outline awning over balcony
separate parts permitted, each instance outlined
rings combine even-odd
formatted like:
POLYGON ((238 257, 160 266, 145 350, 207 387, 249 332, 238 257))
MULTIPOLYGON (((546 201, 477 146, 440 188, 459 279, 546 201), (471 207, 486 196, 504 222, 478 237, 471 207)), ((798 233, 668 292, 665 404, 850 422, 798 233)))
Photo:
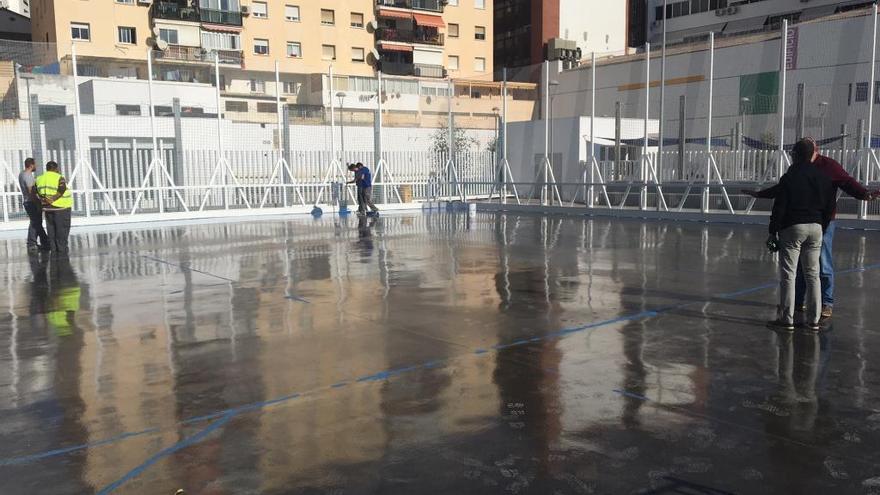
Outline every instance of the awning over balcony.
POLYGON ((223 25, 216 24, 202 23, 201 27, 205 30, 220 32, 239 33, 243 30, 241 26, 223 25))
POLYGON ((395 44, 381 43, 379 49, 385 51, 408 52, 413 52, 413 46, 395 44))
POLYGON ((426 27, 444 28, 446 25, 443 20, 442 17, 438 16, 416 13, 415 12, 412 16, 415 21, 419 26, 426 27))
POLYGON ((411 19, 413 16, 413 14, 409 12, 400 11, 385 9, 379 9, 377 16, 382 18, 401 19, 411 19))

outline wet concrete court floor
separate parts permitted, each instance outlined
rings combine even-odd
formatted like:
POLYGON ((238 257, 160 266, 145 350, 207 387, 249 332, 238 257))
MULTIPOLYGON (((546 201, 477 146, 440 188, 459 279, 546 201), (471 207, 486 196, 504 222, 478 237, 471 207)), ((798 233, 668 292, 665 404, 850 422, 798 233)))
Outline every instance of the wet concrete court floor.
POLYGON ((469 221, 466 215, 414 213, 377 219, 271 219, 80 234, 74 238, 70 261, 28 257, 18 240, 5 241, 6 257, 0 294, 8 309, 0 318, 0 494, 171 493, 182 487, 189 494, 449 494, 466 493, 575 494, 608 493, 781 494, 880 493, 880 334, 874 320, 880 317, 878 232, 839 231, 835 243, 838 274, 836 315, 820 334, 777 335, 763 327, 775 305, 775 264, 764 248, 765 227, 486 214, 469 221))

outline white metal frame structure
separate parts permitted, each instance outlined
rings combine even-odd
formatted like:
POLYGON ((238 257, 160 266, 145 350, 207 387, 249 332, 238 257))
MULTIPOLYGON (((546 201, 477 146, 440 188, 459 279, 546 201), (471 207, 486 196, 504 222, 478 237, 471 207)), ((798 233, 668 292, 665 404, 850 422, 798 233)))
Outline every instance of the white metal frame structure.
MULTIPOLYGON (((507 68, 502 70, 503 76, 501 94, 502 101, 501 147, 501 158, 494 172, 493 179, 500 176, 501 180, 497 182, 490 194, 490 200, 497 191, 499 195, 499 199, 502 204, 506 204, 509 194, 508 187, 511 187, 517 204, 521 204, 519 196, 508 159, 507 127, 508 95, 507 86, 507 68)), ((496 150, 498 144, 496 140, 496 150)))
POLYGON ((114 202, 107 189, 95 172, 90 163, 89 152, 90 147, 88 143, 83 143, 81 133, 79 118, 81 111, 79 93, 76 45, 75 43, 71 45, 71 55, 73 79, 75 112, 74 117, 74 137, 76 153, 76 162, 68 183, 73 187, 78 172, 83 168, 85 177, 84 181, 85 187, 82 192, 85 196, 85 204, 86 216, 90 217, 92 213, 91 181, 94 180, 103 194, 114 215, 118 217, 119 213, 114 202))
POLYGON ((402 202, 397 182, 394 177, 392 169, 385 158, 384 151, 383 114, 383 110, 382 101, 384 84, 381 69, 377 73, 378 86, 377 87, 377 112, 376 141, 378 149, 375 152, 376 163, 374 171, 374 175, 379 181, 373 183, 378 186, 381 186, 383 203, 387 203, 387 189, 390 185, 397 198, 398 202, 402 202), (387 173, 390 182, 384 178, 387 173))
POLYGON ((551 100, 550 95, 550 63, 546 59, 543 64, 542 76, 543 82, 542 111, 542 115, 544 122, 544 148, 542 161, 535 176, 534 183, 529 199, 530 201, 533 197, 540 184, 541 193, 541 205, 553 204, 554 196, 560 205, 563 202, 553 170, 550 155, 551 140, 550 131, 550 104, 551 100))
MULTIPOLYGON (((328 82, 331 123, 331 147, 332 157, 331 161, 327 166, 322 180, 319 186, 319 191, 313 206, 319 205, 326 189, 330 186, 332 182, 337 181, 346 184, 346 173, 342 166, 342 163, 336 146, 335 131, 336 133, 335 114, 335 105, 334 101, 335 95, 334 71, 331 63, 328 69, 329 84, 328 82)), ((344 188, 352 201, 356 203, 356 199, 352 194, 348 187, 344 188)))
POLYGON ((159 212, 163 214, 165 210, 164 199, 165 186, 160 183, 163 177, 167 180, 184 211, 190 211, 166 166, 163 154, 158 145, 155 117, 152 64, 153 51, 150 47, 147 52, 148 91, 149 113, 152 142, 152 157, 137 195, 130 214, 134 215, 137 211, 148 183, 153 180, 156 186, 159 212))
POLYGON ((281 104, 281 90, 279 66, 279 62, 276 60, 274 69, 275 71, 275 89, 277 128, 277 145, 276 149, 277 157, 274 164, 272 173, 268 182, 262 199, 260 203, 260 208, 264 208, 270 193, 275 184, 276 178, 279 178, 279 183, 281 188, 282 202, 283 207, 288 207, 288 192, 287 181, 290 181, 294 192, 297 196, 301 205, 305 206, 306 202, 286 157, 284 153, 285 145, 283 141, 285 137, 283 130, 287 123, 283 122, 283 114, 281 104))
POLYGON ((213 195, 215 181, 222 172, 223 180, 223 199, 224 209, 229 209, 229 177, 234 183, 234 189, 237 190, 247 209, 251 209, 251 205, 245 193, 245 190, 232 169, 226 157, 223 140, 222 125, 222 112, 220 90, 219 54, 215 52, 214 60, 215 78, 215 87, 217 114, 217 147, 218 159, 215 166, 210 180, 200 205, 199 211, 203 211, 207 203, 209 197, 213 195))
POLYGON ((455 193, 462 202, 466 202, 467 198, 461 183, 459 172, 455 160, 455 154, 457 151, 455 147, 453 103, 454 86, 452 78, 448 78, 448 92, 447 96, 448 104, 448 123, 447 150, 448 156, 441 175, 441 182, 448 185, 450 174, 453 178, 455 186, 455 193))

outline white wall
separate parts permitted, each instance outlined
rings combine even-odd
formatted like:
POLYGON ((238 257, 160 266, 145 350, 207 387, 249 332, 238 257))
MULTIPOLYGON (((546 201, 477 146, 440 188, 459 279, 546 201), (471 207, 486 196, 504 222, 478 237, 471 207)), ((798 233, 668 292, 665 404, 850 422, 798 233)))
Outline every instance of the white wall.
MULTIPOLYGON (((718 16, 714 10, 669 19, 667 29, 667 39, 671 41, 679 37, 677 32, 720 24, 733 23, 744 20, 797 12, 803 12, 810 17, 833 14, 836 7, 851 4, 865 3, 863 0, 812 0, 807 3, 802 0, 766 0, 755 3, 737 6, 736 13, 718 16)), ((656 42, 662 37, 662 22, 655 23, 656 6, 663 6, 663 0, 650 0, 647 16, 649 41, 656 42)), ((669 5, 680 0, 668 0, 669 5)), ((726 29, 733 29, 734 24, 726 29)))
POLYGON ((27 1, 23 0, 0 0, 0 8, 6 8, 10 10, 26 17, 30 17, 30 0, 27 1))
MULTIPOLYGON (((847 124, 849 132, 854 133, 858 120, 867 118, 868 103, 848 103, 849 84, 870 81, 870 62, 871 17, 865 16, 800 24, 797 69, 788 72, 786 100, 786 142, 792 142, 795 124, 797 85, 802 82, 806 87, 807 133, 817 135, 819 131, 819 102, 828 102, 826 119, 826 137, 838 132, 841 124, 847 124)), ((779 70, 780 42, 778 38, 748 44, 717 48, 716 52, 713 132, 714 136, 727 135, 740 119, 740 76, 779 70)), ((670 54, 667 58, 667 80, 702 76, 704 80, 680 84, 668 84, 666 88, 666 137, 676 136, 680 94, 687 96, 687 132, 692 137, 705 137, 707 129, 709 56, 707 48, 684 54, 670 54)), ((623 117, 640 118, 645 115, 645 87, 626 87, 627 84, 644 83, 645 64, 642 56, 601 62, 597 69, 597 116, 614 116, 615 102, 621 102, 623 117)), ((579 69, 560 73, 557 78, 561 82, 554 108, 558 116, 587 115, 590 107, 590 69, 586 66, 579 69)), ((746 115, 746 135, 758 138, 764 133, 779 134, 779 114, 746 115)), ((651 86, 651 119, 658 118, 660 92, 658 86, 651 86)), ((654 85, 660 80, 660 58, 656 55, 651 62, 651 80, 654 85)))
POLYGON ((593 51, 599 52, 622 51, 626 49, 626 23, 627 17, 626 6, 627 2, 623 1, 593 0, 560 0, 560 38, 575 41, 585 56, 593 51))
POLYGON ((155 19, 154 23, 157 28, 168 29, 174 29, 178 31, 178 45, 184 46, 197 47, 201 46, 200 31, 198 25, 182 23, 177 23, 173 21, 155 19))
MULTIPOLYGON (((91 113, 110 116, 116 115, 116 104, 141 105, 141 115, 149 116, 149 83, 143 80, 121 79, 94 79, 80 84, 80 91, 83 113, 91 113), (86 101, 92 101, 94 105, 85 105, 86 101)), ((171 106, 174 98, 179 98, 182 106, 190 106, 204 109, 208 113, 216 113, 216 94, 214 88, 205 84, 186 84, 156 81, 153 84, 153 98, 154 106, 171 106)))
MULTIPOLYGON (((580 181, 583 169, 581 163, 589 159, 588 141, 590 134, 590 118, 586 117, 554 118, 551 124, 552 146, 549 150, 549 155, 555 155, 553 162, 553 170, 558 183, 574 183, 580 181)), ((508 125, 508 158, 515 183, 533 182, 538 172, 545 148, 545 123, 541 121, 514 122, 508 125)), ((628 119, 623 119, 621 123, 621 139, 640 138, 644 136, 644 121, 628 119)), ((602 140, 613 140, 615 133, 615 118, 595 118, 595 135, 602 140)), ((647 123, 649 136, 655 136, 658 131, 658 121, 652 120, 647 123)), ((647 151, 657 151, 653 147, 647 151)))
POLYGON ((38 95, 40 104, 47 105, 64 105, 68 114, 73 113, 75 99, 73 92, 73 78, 69 76, 42 74, 22 74, 18 81, 18 103, 21 117, 25 119, 29 118, 29 108, 27 102, 29 93, 38 95))

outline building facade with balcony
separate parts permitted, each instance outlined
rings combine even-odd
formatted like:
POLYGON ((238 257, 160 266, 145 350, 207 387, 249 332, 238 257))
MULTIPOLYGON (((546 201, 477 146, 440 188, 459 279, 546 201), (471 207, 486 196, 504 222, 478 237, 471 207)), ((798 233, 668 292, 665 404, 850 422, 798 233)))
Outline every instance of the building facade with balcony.
POLYGON ((435 80, 447 77, 491 80, 493 0, 242 0, 34 0, 34 41, 53 42, 64 74, 71 74, 71 46, 77 46, 79 75, 86 77, 147 78, 147 53, 153 57, 153 75, 156 80, 214 84, 214 62, 219 62, 221 91, 230 112, 258 112, 262 108, 268 120, 277 91, 285 104, 330 105, 328 70, 331 64, 342 88, 349 77, 355 80, 374 78, 378 69, 393 77, 435 80), (277 62, 282 77, 276 88, 274 71, 277 62))

